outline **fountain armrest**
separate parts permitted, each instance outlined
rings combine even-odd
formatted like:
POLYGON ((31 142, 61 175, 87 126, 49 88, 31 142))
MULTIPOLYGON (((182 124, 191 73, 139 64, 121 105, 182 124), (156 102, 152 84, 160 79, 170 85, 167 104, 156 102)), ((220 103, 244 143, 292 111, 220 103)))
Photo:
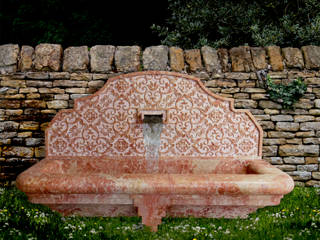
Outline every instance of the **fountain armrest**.
POLYGON ((254 160, 250 161, 247 167, 247 172, 250 174, 276 174, 287 175, 279 169, 267 162, 262 160, 254 160))

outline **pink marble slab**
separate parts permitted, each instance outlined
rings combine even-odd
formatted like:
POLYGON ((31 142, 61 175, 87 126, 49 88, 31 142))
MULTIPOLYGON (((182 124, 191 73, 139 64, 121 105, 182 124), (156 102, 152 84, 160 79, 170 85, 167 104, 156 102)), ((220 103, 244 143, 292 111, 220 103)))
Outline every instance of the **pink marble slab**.
POLYGON ((285 173, 261 159, 262 153, 262 129, 249 111, 234 109, 232 100, 214 94, 207 90, 199 79, 186 75, 168 72, 149 71, 121 75, 108 80, 104 87, 91 96, 75 100, 74 109, 60 111, 51 122, 46 132, 46 158, 19 175, 17 179, 17 186, 28 195, 31 202, 44 204, 66 215, 71 214, 89 216, 141 216, 143 224, 149 226, 155 232, 163 216, 225 217, 229 218, 246 216, 260 207, 279 204, 281 198, 293 189, 293 180, 285 173), (150 172, 144 141, 143 120, 149 114, 163 116, 163 121, 156 172, 150 172))

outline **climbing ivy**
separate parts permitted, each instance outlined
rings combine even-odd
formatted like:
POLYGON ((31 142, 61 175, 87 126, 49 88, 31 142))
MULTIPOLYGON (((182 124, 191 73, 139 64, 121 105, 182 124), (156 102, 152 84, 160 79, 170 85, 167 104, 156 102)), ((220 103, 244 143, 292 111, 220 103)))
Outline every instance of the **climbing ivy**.
POLYGON ((286 109, 292 109, 294 104, 303 96, 306 91, 307 87, 308 86, 304 83, 302 78, 300 77, 294 80, 287 84, 277 84, 271 79, 269 75, 267 77, 267 92, 270 98, 271 99, 282 104, 282 106, 286 109))

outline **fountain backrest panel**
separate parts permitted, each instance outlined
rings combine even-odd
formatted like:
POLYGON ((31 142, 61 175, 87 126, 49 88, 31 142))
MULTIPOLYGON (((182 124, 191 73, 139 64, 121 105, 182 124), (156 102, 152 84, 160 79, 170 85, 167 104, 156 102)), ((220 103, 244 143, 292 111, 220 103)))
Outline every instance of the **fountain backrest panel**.
MULTIPOLYGON (((262 130, 248 111, 238 110, 233 110, 233 100, 215 95, 208 91, 198 79, 186 75, 164 72, 142 72, 132 74, 122 75, 109 80, 105 86, 93 95, 85 98, 76 99, 74 109, 60 111, 53 120, 46 132, 46 158, 67 157, 87 157, 112 158, 116 161, 130 157, 130 161, 135 161, 143 168, 148 168, 148 160, 158 158, 168 160, 177 157, 183 157, 189 159, 195 158, 201 161, 211 158, 219 161, 225 157, 231 157, 238 160, 257 158, 261 158, 262 138, 262 130), (146 144, 146 134, 148 125, 141 119, 141 114, 147 115, 154 112, 161 113, 163 123, 158 125, 160 137, 157 141, 159 145, 155 152, 149 151, 155 144, 146 144)), ((158 124, 151 124, 155 127, 158 124)))

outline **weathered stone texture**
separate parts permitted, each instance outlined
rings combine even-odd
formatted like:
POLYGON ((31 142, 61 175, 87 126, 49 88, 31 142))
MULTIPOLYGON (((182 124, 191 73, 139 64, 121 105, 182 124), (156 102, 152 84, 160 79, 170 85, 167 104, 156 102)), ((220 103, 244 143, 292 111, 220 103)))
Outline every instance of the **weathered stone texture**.
POLYGON ((220 61, 220 62, 222 69, 223 72, 228 72, 230 69, 231 68, 229 64, 229 59, 228 50, 223 48, 221 48, 217 50, 217 53, 219 57, 220 61))
POLYGON ((93 46, 90 50, 90 62, 91 72, 102 73, 106 73, 111 71, 112 69, 112 65, 114 57, 115 49, 115 47, 110 45, 95 45, 97 46, 93 46))
POLYGON ((246 108, 244 109, 256 108, 257 106, 257 102, 253 100, 249 99, 236 99, 235 102, 235 107, 238 108, 246 108))
POLYGON ((34 49, 33 47, 24 45, 24 46, 21 47, 21 50, 19 58, 18 67, 19 71, 27 71, 32 70, 34 54, 34 49))
POLYGON ((185 50, 184 54, 185 58, 185 60, 189 66, 189 68, 191 72, 195 72, 201 70, 202 68, 201 56, 200 51, 199 49, 192 49, 188 50, 185 50))
POLYGON ((43 71, 59 71, 61 66, 61 62, 63 50, 61 45, 59 44, 40 44, 36 46, 35 50, 34 67, 36 70, 43 71))
POLYGON ((300 124, 300 130, 304 131, 313 130, 320 130, 320 122, 304 122, 300 124))
POLYGON ((178 47, 170 47, 169 52, 170 60, 170 64, 171 70, 179 72, 183 71, 185 67, 184 60, 184 54, 183 49, 182 49, 178 47))
POLYGON ((283 159, 284 163, 289 164, 304 164, 305 162, 305 161, 304 157, 284 157, 283 159))
POLYGON ((239 46, 241 47, 236 47, 229 50, 232 64, 232 71, 237 72, 248 72, 253 71, 255 70, 251 56, 250 49, 250 47, 246 46, 239 46))
POLYGON ((254 66, 257 70, 264 69, 266 69, 267 68, 266 55, 265 49, 260 47, 251 47, 251 53, 254 66))
POLYGON ((279 148, 279 155, 282 156, 319 156, 319 145, 281 145, 279 148))
POLYGON ((203 46, 201 49, 203 59, 206 69, 206 71, 211 73, 214 72, 221 72, 221 65, 218 56, 217 50, 208 46, 203 46))
POLYGON ((267 46, 266 48, 269 58, 270 64, 272 68, 273 71, 282 71, 284 68, 282 56, 280 52, 280 47, 276 46, 267 46))
POLYGON ((296 68, 303 69, 304 67, 304 62, 302 54, 299 48, 296 48, 288 47, 286 48, 282 48, 282 51, 286 65, 287 67, 292 68, 296 68))
POLYGON ((16 72, 17 68, 17 62, 19 51, 19 46, 15 44, 6 44, 4 45, 0 45, 0 74, 3 74, 16 72))
POLYGON ((124 72, 139 71, 140 69, 140 60, 141 48, 138 46, 119 46, 116 48, 115 55, 115 62, 116 68, 118 72, 124 72))
POLYGON ((303 46, 301 49, 303 53, 305 62, 305 67, 308 69, 319 69, 320 67, 320 47, 318 46, 314 46, 311 45, 307 46, 303 46))
POLYGON ((288 122, 293 121, 293 117, 290 115, 273 115, 272 117, 271 115, 271 120, 274 121, 284 122, 288 122))
POLYGON ((62 100, 55 100, 47 102, 47 105, 49 109, 63 109, 68 107, 68 101, 62 100))
POLYGON ((299 123, 291 122, 277 122, 276 126, 276 130, 281 131, 291 131, 295 132, 295 131, 299 130, 299 123))
POLYGON ((81 46, 79 47, 68 47, 68 48, 64 50, 63 67, 63 71, 68 72, 84 72, 88 71, 89 60, 89 56, 88 47, 86 46, 81 46))
POLYGON ((33 148, 24 147, 16 146, 9 146, 11 147, 3 148, 2 155, 9 157, 7 156, 16 157, 33 157, 34 151, 33 153, 33 148))
POLYGON ((143 55, 143 65, 145 70, 167 70, 168 60, 168 47, 166 46, 161 45, 159 46, 154 46, 148 47, 144 50, 143 55))

